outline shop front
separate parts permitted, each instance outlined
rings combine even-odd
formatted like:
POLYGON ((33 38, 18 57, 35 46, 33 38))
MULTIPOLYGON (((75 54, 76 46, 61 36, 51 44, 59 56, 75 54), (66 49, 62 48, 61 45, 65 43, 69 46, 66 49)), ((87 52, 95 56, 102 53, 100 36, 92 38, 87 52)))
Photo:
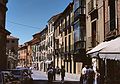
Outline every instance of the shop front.
POLYGON ((93 63, 94 66, 93 67, 95 66, 95 70, 100 73, 101 84, 120 84, 120 44, 119 46, 120 41, 120 37, 119 37, 115 39, 110 41, 100 43, 100 44, 91 50, 86 53, 91 57, 93 58, 91 59, 95 59, 98 61, 94 62, 93 63))

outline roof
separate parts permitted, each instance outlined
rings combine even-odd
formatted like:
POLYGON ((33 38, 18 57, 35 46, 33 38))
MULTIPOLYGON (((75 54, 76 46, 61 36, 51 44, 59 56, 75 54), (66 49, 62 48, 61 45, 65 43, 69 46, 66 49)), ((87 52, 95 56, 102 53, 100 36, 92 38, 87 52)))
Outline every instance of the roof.
POLYGON ((51 17, 48 21, 49 23, 52 19, 54 21, 62 14, 60 13, 58 14, 57 14, 51 17))
POLYGON ((19 38, 13 36, 7 35, 7 39, 15 39, 19 40, 19 38))
POLYGON ((46 24, 46 26, 42 31, 38 32, 33 35, 32 35, 34 39, 37 35, 42 35, 40 34, 46 31, 47 31, 48 27, 46 24))
POLYGON ((73 2, 70 2, 69 4, 62 13, 60 13, 59 17, 56 19, 54 25, 59 21, 61 17, 65 15, 67 12, 71 10, 71 7, 73 10, 73 2))

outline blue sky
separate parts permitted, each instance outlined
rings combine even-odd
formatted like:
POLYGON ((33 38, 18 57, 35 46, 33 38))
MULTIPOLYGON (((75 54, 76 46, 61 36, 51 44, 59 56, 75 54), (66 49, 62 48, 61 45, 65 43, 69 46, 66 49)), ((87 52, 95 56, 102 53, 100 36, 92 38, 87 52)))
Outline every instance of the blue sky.
POLYGON ((18 37, 19 39, 19 44, 23 44, 23 43, 28 41, 32 39, 32 35, 36 33, 36 32, 40 32, 47 24, 47 20, 48 21, 50 17, 63 11, 72 0, 8 0, 8 1, 7 5, 8 9, 6 17, 6 29, 10 31, 12 36, 18 37))

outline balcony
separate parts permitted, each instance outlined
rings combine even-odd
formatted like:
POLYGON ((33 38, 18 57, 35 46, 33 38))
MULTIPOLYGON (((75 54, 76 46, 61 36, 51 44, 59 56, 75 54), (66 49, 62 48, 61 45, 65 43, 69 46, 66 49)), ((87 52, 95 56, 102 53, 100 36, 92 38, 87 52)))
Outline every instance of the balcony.
POLYGON ((84 41, 79 41, 75 43, 74 44, 74 49, 75 51, 81 49, 85 49, 86 47, 86 42, 84 41))
POLYGON ((88 4, 88 14, 90 14, 95 10, 97 9, 97 5, 96 0, 90 0, 90 2, 88 4))
POLYGON ((74 13, 74 21, 78 20, 78 18, 83 19, 85 19, 85 7, 79 7, 74 13))

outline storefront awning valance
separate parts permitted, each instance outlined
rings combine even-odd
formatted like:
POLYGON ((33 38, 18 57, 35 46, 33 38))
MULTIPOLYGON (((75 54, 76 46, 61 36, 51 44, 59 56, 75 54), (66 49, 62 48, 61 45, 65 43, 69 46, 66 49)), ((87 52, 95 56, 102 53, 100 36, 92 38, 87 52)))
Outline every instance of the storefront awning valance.
MULTIPOLYGON (((101 47, 99 48, 100 45, 102 45, 102 44, 100 44, 91 50, 92 51, 94 50, 95 52, 92 53, 98 52, 98 55, 100 58, 106 58, 106 59, 115 59, 115 60, 120 60, 120 37, 117 38, 113 40, 103 43, 103 47, 101 47), (96 47, 97 49, 95 49, 96 47), (97 48, 98 47, 98 48, 97 48), (97 49, 98 49, 98 50, 97 49)), ((91 51, 87 52, 88 54, 91 54, 91 53, 89 53, 91 51)))

